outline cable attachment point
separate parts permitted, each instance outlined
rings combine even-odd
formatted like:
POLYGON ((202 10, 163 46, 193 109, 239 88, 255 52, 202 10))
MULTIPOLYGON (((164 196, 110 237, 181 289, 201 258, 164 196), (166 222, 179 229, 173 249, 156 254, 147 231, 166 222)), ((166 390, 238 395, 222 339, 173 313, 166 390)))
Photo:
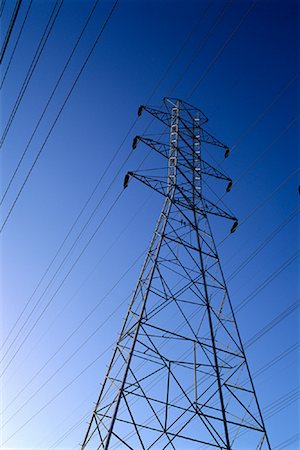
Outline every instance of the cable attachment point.
POLYGON ((238 226, 238 221, 239 220, 235 219, 235 222, 234 222, 230 231, 230 233, 234 233, 236 230, 238 226))
POLYGON ((229 181, 226 189, 226 192, 230 192, 230 191, 232 187, 233 183, 231 179, 227 180, 229 181))
POLYGON ((128 172, 125 176, 124 178, 123 187, 125 189, 127 188, 129 183, 130 177, 132 174, 132 172, 128 172))
POLYGON ((229 155, 230 151, 228 147, 225 147, 225 152, 224 156, 226 159, 229 155))
POLYGON ((136 149, 138 143, 140 139, 140 136, 135 136, 133 140, 132 147, 133 150, 136 149))
POLYGON ((138 117, 140 117, 144 108, 144 105, 140 105, 138 111, 138 117))

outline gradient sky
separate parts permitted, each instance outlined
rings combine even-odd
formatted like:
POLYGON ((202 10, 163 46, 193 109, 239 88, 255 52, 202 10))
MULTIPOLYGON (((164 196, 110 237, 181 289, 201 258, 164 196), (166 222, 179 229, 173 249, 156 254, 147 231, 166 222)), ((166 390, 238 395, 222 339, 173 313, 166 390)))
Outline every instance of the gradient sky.
MULTIPOLYGON (((200 0, 120 0, 115 11, 64 108, 2 232, 1 334, 4 341, 36 287, 84 204, 114 155, 118 153, 89 203, 2 350, 2 449, 76 449, 83 438, 89 413, 95 401, 134 286, 161 206, 161 199, 136 182, 131 183, 108 215, 109 210, 122 188, 124 173, 137 168, 147 153, 141 145, 129 158, 132 137, 143 132, 151 121, 145 114, 128 134, 136 116, 138 106, 146 102, 159 107, 164 96, 174 96, 184 99, 201 108, 209 118, 208 128, 233 150, 226 162, 217 154, 216 159, 236 183, 223 200, 239 219, 241 227, 220 245, 219 252, 227 280, 239 269, 228 285, 234 307, 247 298, 249 302, 236 315, 273 448, 300 449, 298 396, 299 366, 299 287, 297 283, 299 242, 297 230, 299 126, 299 36, 296 29, 299 24, 299 9, 296 1, 200 0), (109 186, 115 180, 81 237, 57 271, 81 229, 109 186), (56 294, 57 289, 98 226, 98 231, 56 294), (73 335, 69 337, 94 307, 94 312, 73 335), (35 304, 35 309, 15 340, 16 336, 35 304), (34 327, 35 322, 51 298, 49 306, 34 327), (56 276, 43 297, 43 293, 56 271, 56 276), (254 374, 270 363, 270 368, 254 374)), ((95 2, 88 0, 65 0, 1 149, 1 185, 4 192, 67 59, 95 2)), ((35 135, 2 206, 2 224, 76 77, 112 4, 106 0, 100 2, 35 135)), ((33 0, 23 31, 1 89, 1 125, 4 130, 55 2, 47 0, 33 0)), ((21 26, 30 2, 23 0, 3 62, 2 80, 21 26)), ((14 0, 7 0, 2 15, 2 44, 14 5, 14 0)), ((229 224, 222 222, 216 231, 218 243, 228 234, 229 224)))

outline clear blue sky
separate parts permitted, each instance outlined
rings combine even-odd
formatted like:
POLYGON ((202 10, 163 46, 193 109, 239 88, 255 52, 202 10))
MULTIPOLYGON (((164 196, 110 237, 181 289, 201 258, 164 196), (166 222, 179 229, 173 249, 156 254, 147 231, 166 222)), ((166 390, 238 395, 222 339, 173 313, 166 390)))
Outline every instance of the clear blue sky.
MULTIPOLYGON (((227 283, 234 307, 247 298, 249 302, 236 315, 250 365, 272 445, 276 448, 298 449, 300 441, 292 438, 299 432, 298 390, 299 366, 299 288, 297 284, 299 243, 296 210, 299 206, 299 153, 299 34, 299 6, 296 1, 246 0, 218 1, 120 0, 49 138, 2 232, 1 267, 1 333, 3 342, 29 299, 91 192, 126 136, 136 117, 137 108, 152 96, 150 104, 159 106, 163 97, 170 95, 186 99, 203 110, 209 119, 209 129, 232 149, 231 156, 221 166, 237 182, 223 200, 239 219, 241 226, 219 248, 225 274, 229 280, 236 269, 241 270, 227 283), (268 364, 268 369, 254 375, 268 364)), ((91 200, 2 350, 2 449, 76 449, 84 437, 87 419, 80 421, 93 408, 111 353, 110 346, 116 341, 142 262, 142 255, 148 245, 162 200, 137 183, 131 184, 102 224, 103 219, 122 188, 124 174, 138 166, 146 154, 142 146, 123 164, 130 152, 132 138, 143 131, 150 122, 145 115, 134 126, 91 200), (114 183, 45 293, 41 296, 91 213, 115 178, 114 183), (57 289, 98 226, 98 231, 56 294, 57 289), (8 352, 4 354, 36 303, 35 309, 8 352), (94 311, 73 335, 69 337, 94 307, 94 311), (35 322, 50 300, 49 306, 34 327, 35 322)), ((93 6, 93 1, 64 0, 48 40, 37 64, 0 152, 1 186, 4 192, 59 76, 93 6)), ((113 3, 106 0, 100 2, 33 139, 2 206, 2 224, 113 3)), ((0 92, 2 135, 55 2, 47 0, 33 0, 15 53, 0 92)), ((30 2, 23 0, 3 62, 2 80, 21 26, 30 2)), ((7 0, 3 11, 1 45, 15 4, 13 0, 7 0)), ((217 230, 218 242, 228 233, 226 224, 217 230)))

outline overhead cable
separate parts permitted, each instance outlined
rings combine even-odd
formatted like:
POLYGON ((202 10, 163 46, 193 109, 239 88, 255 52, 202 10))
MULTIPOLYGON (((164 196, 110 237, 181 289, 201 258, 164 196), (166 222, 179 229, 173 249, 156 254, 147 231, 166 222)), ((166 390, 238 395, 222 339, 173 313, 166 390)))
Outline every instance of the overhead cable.
POLYGON ((2 224, 0 229, 0 233, 2 232, 17 202, 32 172, 47 142, 69 99, 73 91, 85 68, 103 33, 116 7, 119 0, 115 0, 115 1, 109 13, 96 38, 75 79, 52 125, 44 140, 42 145, 35 158, 15 198, 2 224))

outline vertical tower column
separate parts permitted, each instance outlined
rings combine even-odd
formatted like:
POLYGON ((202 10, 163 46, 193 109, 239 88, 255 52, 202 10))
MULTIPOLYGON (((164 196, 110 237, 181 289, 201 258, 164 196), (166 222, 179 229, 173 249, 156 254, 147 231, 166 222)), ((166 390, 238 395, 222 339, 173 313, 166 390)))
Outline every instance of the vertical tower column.
POLYGON ((179 111, 179 101, 177 101, 172 108, 171 112, 170 135, 170 147, 168 167, 168 191, 169 195, 176 183, 176 174, 178 147, 178 133, 179 111))

